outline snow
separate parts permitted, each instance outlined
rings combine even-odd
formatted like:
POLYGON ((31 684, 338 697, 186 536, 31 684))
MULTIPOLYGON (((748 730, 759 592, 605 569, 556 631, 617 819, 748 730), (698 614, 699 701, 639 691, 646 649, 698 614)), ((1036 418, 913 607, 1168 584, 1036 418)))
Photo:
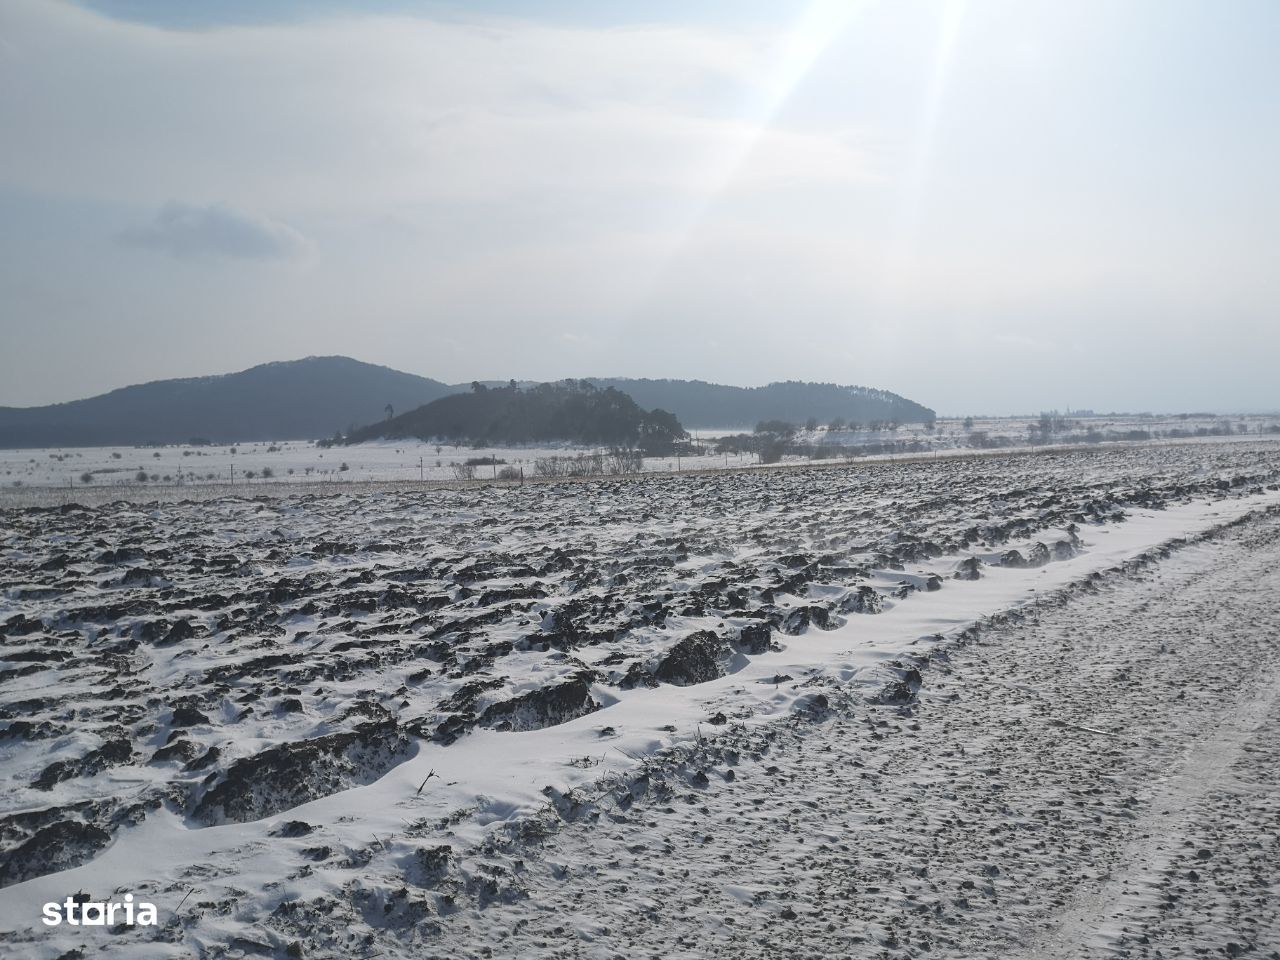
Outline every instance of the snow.
MULTIPOLYGON (((111 446, 0 450, 0 503, 59 502, 32 491, 65 489, 78 499, 140 496, 140 487, 170 499, 221 494, 226 486, 245 496, 274 492, 287 484, 322 491, 337 483, 355 491, 368 484, 453 483, 459 480, 455 467, 470 459, 494 458, 499 464, 475 467, 474 481, 492 480, 503 465, 523 471, 526 481, 535 479, 538 459, 596 454, 600 448, 569 445, 476 446, 409 440, 368 442, 349 446, 322 447, 311 441, 286 440, 222 445, 111 446)), ((1046 447, 1028 445, 1028 432, 1037 418, 977 418, 968 429, 960 419, 940 419, 933 431, 920 424, 904 424, 894 429, 829 431, 825 426, 797 433, 795 442, 821 448, 835 445, 860 462, 988 455, 988 451, 971 446, 972 436, 985 435, 1006 445, 1002 452, 1047 452, 1046 447), (892 442, 916 447, 915 452, 873 453, 876 446, 892 442)), ((1055 439, 1053 447, 1064 449, 1080 443, 1085 429, 1105 434, 1139 430, 1162 436, 1172 431, 1241 430, 1233 436, 1146 441, 1146 447, 1279 440, 1280 416, 1239 415, 1230 417, 1103 417, 1074 420, 1075 429, 1055 439)), ((751 454, 715 454, 715 440, 741 431, 700 429, 691 432, 697 446, 705 451, 693 455, 644 458, 644 473, 666 473, 734 470, 761 466, 751 454)), ((794 466, 810 462, 806 456, 788 455, 778 466, 794 466)))
MULTIPOLYGON (((0 887, 0 923, 6 955, 52 957, 89 937, 106 956, 183 956, 241 938, 281 950, 293 937, 281 905, 329 902, 357 911, 363 931, 381 928, 369 918, 409 910, 423 929, 448 926, 452 908, 438 900, 402 901, 395 893, 422 870, 423 851, 448 846, 454 873, 479 870, 476 851, 516 842, 659 764, 733 740, 775 736, 815 713, 818 694, 873 701, 912 664, 953 646, 973 624, 1010 611, 1038 611, 1065 587, 1124 570, 1133 557, 1280 505, 1280 445, 1258 441, 1107 449, 966 461, 869 464, 846 468, 497 487, 104 505, 95 509, 8 510, 0 543, 5 631, 2 716, 50 724, 48 734, 0 741, 7 779, 0 791, 0 824, 17 813, 105 800, 129 816, 74 814, 107 827, 111 843, 84 864, 0 887), (323 777, 298 776, 316 798, 276 810, 282 793, 268 777, 245 793, 267 813, 240 823, 197 816, 200 799, 243 763, 280 744, 312 744, 376 721, 413 734, 404 747, 344 752, 323 777), (126 891, 159 904, 165 937, 40 928, 40 906, 78 892, 126 891), (539 729, 500 728, 482 723, 487 708, 572 682, 584 676, 595 710, 539 729), (701 631, 723 644, 722 676, 691 684, 626 685, 625 676, 648 676, 683 638, 701 631), (135 756, 42 790, 31 785, 44 769, 124 737, 135 756), (197 769, 146 759, 176 734, 196 759, 215 746, 220 755, 197 769), (1009 549, 1028 556, 1039 542, 1058 556, 1040 567, 1001 565, 1009 549), (769 622, 775 649, 747 653, 741 630, 769 622), (874 589, 884 613, 855 613, 859 586, 874 589), (208 720, 175 725, 174 709, 187 698, 208 720), (802 608, 832 628, 787 628, 802 608), (315 828, 297 839, 279 835, 294 820, 315 828), (967 559, 976 557, 977 581, 955 578, 967 559), (165 634, 181 619, 194 634, 169 642, 165 634), (461 723, 453 743, 437 733, 450 717, 461 723), (127 582, 128 570, 154 569, 156 577, 127 582), (71 659, 42 662, 51 649, 71 659), (467 695, 466 709, 443 706, 467 695)), ((481 872, 469 875, 468 900, 505 897, 511 878, 490 885, 481 872)), ((576 934, 607 953, 612 937, 581 919, 576 934)), ((750 903, 760 891, 739 883, 729 896, 750 903)), ((410 948, 384 930, 379 949, 410 948)), ((7 853, 25 836, 16 827, 3 835, 7 853)))

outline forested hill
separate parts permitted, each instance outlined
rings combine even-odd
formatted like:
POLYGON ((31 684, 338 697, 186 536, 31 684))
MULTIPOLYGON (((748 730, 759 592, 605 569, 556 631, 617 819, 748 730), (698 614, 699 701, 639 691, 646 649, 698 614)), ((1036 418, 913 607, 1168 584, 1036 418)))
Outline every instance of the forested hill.
MULTIPOLYGON (((91 398, 38 407, 0 407, 0 448, 184 443, 197 438, 219 443, 261 440, 316 439, 352 432, 355 425, 368 424, 381 431, 386 414, 403 414, 450 395, 471 395, 470 384, 452 385, 339 355, 265 364, 232 374, 157 381, 125 387, 91 398)), ((568 438, 600 435, 627 436, 643 429, 661 430, 657 420, 640 416, 647 410, 667 410, 684 427, 750 428, 760 421, 895 421, 903 423, 931 420, 933 410, 884 390, 829 384, 790 382, 747 388, 698 381, 606 378, 575 382, 577 397, 566 398, 555 420, 543 404, 558 396, 557 391, 517 401, 495 395, 482 404, 465 400, 422 415, 451 420, 417 420, 403 435, 468 428, 492 437, 541 431, 535 439, 568 438), (603 395, 587 399, 581 383, 593 383, 603 395), (497 412, 499 402, 515 403, 511 410, 497 412), (610 387, 632 406, 609 394, 610 387)), ((509 385, 500 381, 486 386, 501 393, 509 385)), ((536 384, 520 384, 525 394, 536 384)))
POLYGON ((866 387, 792 381, 774 383, 761 387, 739 387, 714 384, 696 380, 670 380, 602 378, 591 381, 599 386, 615 388, 628 394, 643 408, 659 407, 674 413, 685 427, 749 428, 760 421, 779 420, 801 423, 813 417, 824 423, 839 418, 849 421, 868 423, 872 421, 925 422, 935 419, 936 415, 932 409, 890 392, 866 387))
POLYGON ((388 404, 395 411, 412 409, 458 389, 437 381, 344 357, 310 357, 302 360, 264 364, 234 374, 165 380, 126 387, 96 397, 41 407, 0 407, 0 447, 35 447, 181 443, 197 438, 218 442, 319 438, 383 417, 388 404))
POLYGON ((443 397, 412 411, 356 430, 343 439, 347 442, 405 438, 455 440, 495 444, 564 441, 587 445, 634 446, 648 453, 661 453, 686 434, 675 416, 661 410, 645 411, 629 396, 615 388, 599 387, 585 381, 568 380, 519 388, 513 383, 499 388, 475 384, 470 392, 443 397))

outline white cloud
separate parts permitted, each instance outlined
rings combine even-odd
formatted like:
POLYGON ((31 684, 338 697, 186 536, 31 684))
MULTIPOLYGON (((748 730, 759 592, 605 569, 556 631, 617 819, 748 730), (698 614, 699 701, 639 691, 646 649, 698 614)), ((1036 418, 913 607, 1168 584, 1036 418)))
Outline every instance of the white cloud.
MULTIPOLYGON (((942 407, 1038 408, 1048 381, 1112 383, 1100 357, 1069 366, 1028 363, 1041 344, 1126 340, 1126 354, 1188 358, 1142 381, 1156 391, 1209 376, 1255 406, 1270 380, 1238 371, 1276 353, 1278 193, 1268 180, 1280 154, 1269 90, 1278 72, 1261 28, 1190 5, 1170 14, 1155 0, 1121 6, 1094 0, 1066 14, 1051 0, 969 5, 940 106, 930 112, 928 78, 937 74, 939 4, 817 2, 789 6, 838 12, 766 33, 744 26, 734 4, 712 20, 613 28, 553 24, 534 3, 523 21, 484 19, 455 6, 452 19, 350 15, 266 25, 168 30, 106 18, 62 0, 0 0, 0 294, 13 343, 0 385, 12 399, 57 399, 70 341, 87 343, 74 376, 84 392, 176 372, 228 369, 302 353, 351 353, 450 380, 598 375, 699 376, 744 383, 791 377, 870 382, 942 407), (167 255, 223 260, 297 256, 308 269, 173 269, 167 255), (1206 62, 1197 44, 1172 41, 1210 33, 1231 57, 1206 62), (1004 370, 980 397, 972 370, 1004 370), (1024 35, 1044 47, 1035 62, 1015 54, 1024 35), (1205 89, 1194 99, 1173 95, 1192 81, 1205 89), (164 347, 137 352, 140 338, 164 347)), ((1070 397, 1100 407, 1125 401, 1070 397)))
POLYGON ((302 253, 308 244, 302 235, 288 225, 254 213, 235 209, 223 203, 200 206, 172 201, 165 204, 149 224, 128 228, 120 234, 120 240, 126 244, 159 250, 181 258, 222 257, 262 260, 288 258, 302 253))
POLYGON ((0 126, 21 149, 0 155, 0 183, 22 188, 152 205, 174 196, 219 196, 249 208, 338 213, 390 212, 400 204, 467 201, 504 202, 537 192, 590 190, 634 197, 639 189, 703 194, 735 185, 789 181, 853 183, 867 176, 866 154, 844 136, 760 127, 752 115, 776 52, 776 38, 690 27, 576 28, 498 21, 477 24, 413 18, 355 18, 182 33, 115 21, 50 0, 13 0, 6 29, 15 51, 0 60, 0 126))

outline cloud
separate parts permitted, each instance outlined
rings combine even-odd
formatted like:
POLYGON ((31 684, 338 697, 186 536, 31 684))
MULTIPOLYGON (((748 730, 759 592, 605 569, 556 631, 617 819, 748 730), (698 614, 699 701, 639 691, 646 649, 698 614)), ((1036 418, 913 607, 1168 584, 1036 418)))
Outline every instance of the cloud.
MULTIPOLYGON (((1183 4, 1168 31, 1143 29, 1168 11, 1156 0, 1062 12, 1051 0, 969 6, 941 108, 928 115, 942 6, 811 0, 773 5, 772 26, 740 12, 765 0, 716 5, 716 17, 685 16, 706 0, 646 4, 374 1, 286 1, 263 13, 249 0, 207 5, 198 29, 174 29, 173 5, 94 0, 97 9, 165 8, 154 17, 111 19, 65 0, 0 0, 0 298, 9 316, 31 316, 0 383, 9 396, 46 400, 67 341, 87 342, 76 379, 89 391, 164 374, 178 359, 228 369, 305 352, 350 353, 454 381, 581 375, 694 376, 737 382, 814 378, 885 386, 943 409, 1033 409, 1075 401, 1082 382, 1149 387, 1153 406, 1180 382, 1216 383, 1256 407, 1271 380, 1242 369, 1276 353, 1280 275, 1274 270, 1280 191, 1267 189, 1280 149, 1264 91, 1277 73, 1260 29, 1183 4), (1107 350, 1068 366, 1038 363, 1055 342, 1114 342, 1120 335, 1134 357, 1158 342, 1163 368, 1142 378, 1115 378, 1107 350), (859 17, 840 30, 806 11, 848 9, 859 17), (1204 45, 1181 42, 1208 34, 1230 59, 1205 61, 1204 45), (1191 76, 1205 81, 1204 97, 1169 99, 1191 76), (242 269, 171 269, 174 257, 242 269), (1035 65, 1016 53, 1028 36, 1044 48, 1035 65), (1025 372, 976 382, 972 369, 1025 372), (142 337, 168 346, 160 353, 133 349, 142 337)), ((1118 406, 1119 387, 1079 403, 1118 406)))
POLYGON ((770 124, 763 112, 778 55, 778 39, 766 33, 656 24, 614 29, 560 26, 497 19, 469 22, 411 17, 337 17, 298 24, 178 32, 109 20, 62 2, 13 0, 5 31, 16 52, 0 65, 0 126, 21 150, 0 152, 0 181, 30 191, 150 205, 171 197, 216 196, 250 208, 279 210, 289 216, 391 213, 411 203, 511 203, 533 196, 554 203, 584 192, 644 211, 657 201, 683 205, 726 189, 759 190, 795 182, 855 187, 866 182, 870 161, 865 147, 821 122, 790 130, 770 124), (38 108, 24 91, 40 91, 38 108))
POLYGON ((223 203, 200 206, 172 201, 164 205, 150 224, 128 228, 120 234, 120 240, 129 245, 154 249, 182 258, 220 257, 259 260, 284 259, 300 255, 308 247, 305 238, 290 226, 255 213, 235 209, 223 203))

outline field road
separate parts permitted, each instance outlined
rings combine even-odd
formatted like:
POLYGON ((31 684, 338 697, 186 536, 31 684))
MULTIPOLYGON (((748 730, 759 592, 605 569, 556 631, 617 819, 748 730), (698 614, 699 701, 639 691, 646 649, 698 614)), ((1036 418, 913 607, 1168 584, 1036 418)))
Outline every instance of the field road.
POLYGON ((924 669, 916 702, 868 705, 832 691, 830 712, 813 722, 743 732, 733 748, 713 750, 697 773, 669 790, 653 790, 623 809, 571 824, 524 863, 524 897, 452 914, 418 956, 671 957, 1280 957, 1280 730, 1280 518, 1262 516, 1132 573, 1111 576, 1023 620, 984 628, 924 669))

